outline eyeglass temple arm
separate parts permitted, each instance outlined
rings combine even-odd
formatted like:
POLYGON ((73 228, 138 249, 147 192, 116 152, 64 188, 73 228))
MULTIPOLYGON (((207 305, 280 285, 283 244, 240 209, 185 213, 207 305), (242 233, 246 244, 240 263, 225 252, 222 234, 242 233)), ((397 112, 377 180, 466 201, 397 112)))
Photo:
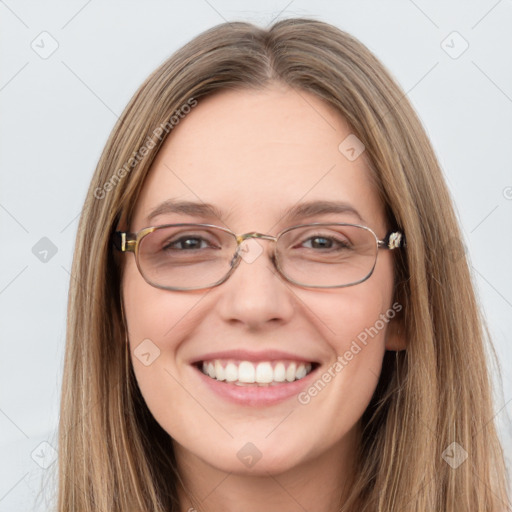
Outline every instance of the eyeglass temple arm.
POLYGON ((125 232, 117 231, 113 233, 113 244, 116 249, 122 252, 135 252, 136 240, 133 234, 125 232))
POLYGON ((379 248, 389 249, 391 250, 397 248, 406 247, 406 242, 405 235, 400 231, 392 231, 386 235, 386 236, 383 240, 379 240, 378 243, 379 248))

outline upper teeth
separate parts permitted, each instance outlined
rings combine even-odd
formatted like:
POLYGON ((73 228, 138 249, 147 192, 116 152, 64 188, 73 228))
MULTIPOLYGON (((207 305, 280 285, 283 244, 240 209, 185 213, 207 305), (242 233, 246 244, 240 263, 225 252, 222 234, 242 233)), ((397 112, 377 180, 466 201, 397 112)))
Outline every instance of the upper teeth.
POLYGON ((311 363, 302 363, 278 361, 279 362, 260 362, 256 364, 249 361, 229 361, 214 360, 202 363, 202 372, 216 380, 239 383, 258 383, 262 384, 276 382, 284 382, 285 380, 289 382, 303 378, 311 371, 312 367, 311 363))

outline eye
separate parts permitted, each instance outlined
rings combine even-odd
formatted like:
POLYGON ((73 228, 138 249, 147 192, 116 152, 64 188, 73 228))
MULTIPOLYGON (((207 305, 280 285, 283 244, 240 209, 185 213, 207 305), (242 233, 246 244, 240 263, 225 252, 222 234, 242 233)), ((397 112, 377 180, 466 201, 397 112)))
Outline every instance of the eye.
POLYGON ((162 250, 192 250, 201 248, 201 242, 207 243, 207 241, 200 237, 187 236, 183 236, 176 240, 166 242, 162 248, 162 250))
POLYGON ((205 248, 220 248, 220 244, 216 244, 213 239, 213 235, 208 238, 191 234, 181 235, 179 238, 173 238, 169 239, 162 244, 162 250, 173 250, 182 251, 197 250, 205 248))
POLYGON ((311 246, 307 248, 322 249, 331 249, 336 246, 341 249, 349 249, 350 245, 346 241, 338 240, 333 237, 319 236, 315 236, 308 239, 303 243, 307 243, 309 241, 315 241, 311 242, 311 246))
POLYGON ((309 249, 330 250, 345 250, 352 249, 353 245, 343 233, 316 233, 305 238, 301 245, 309 249))

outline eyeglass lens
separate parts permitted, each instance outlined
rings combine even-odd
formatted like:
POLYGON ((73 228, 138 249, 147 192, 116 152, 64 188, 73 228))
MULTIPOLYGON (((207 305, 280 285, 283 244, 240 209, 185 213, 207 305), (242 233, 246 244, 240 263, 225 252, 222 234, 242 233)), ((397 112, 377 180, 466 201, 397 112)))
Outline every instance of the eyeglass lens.
MULTIPOLYGON (((319 226, 296 227, 282 234, 276 246, 276 259, 282 273, 294 282, 307 286, 341 286, 356 283, 367 277, 375 265, 377 254, 377 240, 372 232, 360 226, 327 224, 319 226)), ((138 264, 142 274, 148 282, 161 287, 191 288, 208 287, 218 282, 230 271, 237 245, 235 237, 228 232, 217 228, 198 226, 169 226, 159 228, 145 236, 140 242, 138 250, 138 264)), ((264 246, 265 241, 257 240, 258 245, 264 246)), ((243 249, 240 253, 243 260, 243 249)), ((249 241, 245 240, 241 246, 249 241)))

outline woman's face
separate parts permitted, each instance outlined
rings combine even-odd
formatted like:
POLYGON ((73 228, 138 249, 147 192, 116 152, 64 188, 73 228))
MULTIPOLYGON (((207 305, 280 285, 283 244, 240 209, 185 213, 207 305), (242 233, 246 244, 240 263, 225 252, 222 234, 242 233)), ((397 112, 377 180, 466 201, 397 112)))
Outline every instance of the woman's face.
MULTIPOLYGON (((216 287, 192 291, 171 291, 155 288, 142 279, 132 255, 125 255, 122 288, 132 362, 140 390, 153 416, 173 439, 179 454, 227 472, 250 473, 281 472, 329 453, 336 456, 353 445, 357 424, 376 389, 385 349, 397 349, 392 318, 400 307, 392 308, 393 277, 392 252, 380 249, 374 273, 365 282, 344 288, 307 289, 281 279, 270 261, 273 242, 259 239, 246 247, 253 257, 244 259, 227 281, 216 287), (281 381, 284 367, 285 381, 266 386, 233 384, 202 374, 196 362, 214 361, 233 377, 251 380, 251 371, 281 381), (303 362, 318 366, 309 375, 289 383, 287 377, 303 362)), ((371 185, 365 159, 341 144, 351 132, 343 118, 314 95, 275 86, 259 91, 226 91, 199 101, 198 105, 176 126, 158 154, 138 200, 130 229, 133 233, 148 226, 176 223, 207 223, 227 227, 240 234, 254 231, 274 235, 293 225, 317 222, 344 222, 367 225, 382 239, 387 231, 383 207, 371 185), (286 211, 304 202, 331 201, 344 202, 354 210, 285 219, 286 211), (220 218, 204 212, 164 212, 150 219, 151 212, 168 199, 212 205, 222 213, 220 218)))

